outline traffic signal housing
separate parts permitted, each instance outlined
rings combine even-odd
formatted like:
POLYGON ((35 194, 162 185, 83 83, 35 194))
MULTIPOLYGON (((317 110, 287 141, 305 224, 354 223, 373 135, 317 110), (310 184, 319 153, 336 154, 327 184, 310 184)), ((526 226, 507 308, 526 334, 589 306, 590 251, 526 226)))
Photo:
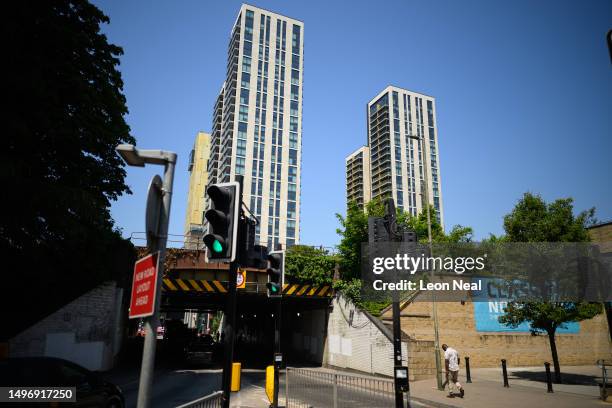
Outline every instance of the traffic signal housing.
POLYGON ((237 237, 239 220, 240 194, 240 187, 238 182, 230 182, 211 185, 207 190, 207 194, 211 201, 211 208, 206 211, 205 217, 209 224, 208 234, 203 237, 204 243, 208 249, 207 256, 209 261, 226 262, 232 262, 236 259, 237 237))
POLYGON ((285 251, 273 251, 268 254, 268 264, 267 273, 268 277, 267 288, 267 293, 268 297, 282 297, 282 290, 284 282, 285 262, 285 251))

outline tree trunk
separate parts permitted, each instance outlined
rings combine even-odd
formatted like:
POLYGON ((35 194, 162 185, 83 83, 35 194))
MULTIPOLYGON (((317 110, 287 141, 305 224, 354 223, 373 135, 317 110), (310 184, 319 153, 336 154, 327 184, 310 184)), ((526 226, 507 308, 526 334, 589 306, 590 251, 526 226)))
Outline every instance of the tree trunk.
POLYGON ((554 382, 560 385, 561 381, 561 374, 559 361, 557 351, 555 337, 555 331, 554 329, 547 332, 548 334, 550 345, 553 362, 554 368, 554 382))

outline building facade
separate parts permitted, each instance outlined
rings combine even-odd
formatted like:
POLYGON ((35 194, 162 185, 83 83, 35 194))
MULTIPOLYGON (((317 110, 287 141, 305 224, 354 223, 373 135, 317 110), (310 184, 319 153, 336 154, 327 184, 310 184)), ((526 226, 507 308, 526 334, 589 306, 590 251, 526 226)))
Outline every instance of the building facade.
POLYGON ((364 205, 371 199, 379 197, 393 197, 397 207, 415 216, 424 208, 425 189, 427 189, 430 204, 434 206, 437 217, 443 226, 443 207, 440 171, 435 101, 433 97, 392 86, 388 86, 367 104, 367 150, 359 149, 347 157, 347 199, 354 196, 353 184, 348 185, 353 176, 348 175, 348 163, 350 158, 357 154, 364 154, 369 150, 369 178, 370 196, 368 199, 364 191, 364 205), (424 180, 428 180, 425 186, 424 180))
POLYGON ((210 154, 211 141, 211 135, 203 132, 198 132, 195 139, 193 148, 190 154, 188 169, 190 175, 186 215, 184 230, 184 247, 192 249, 196 249, 202 246, 203 228, 203 219, 205 208, 205 189, 208 183, 208 176, 207 165, 210 154))
POLYGON ((370 188, 371 184, 370 173, 370 156, 368 146, 363 146, 351 154, 346 159, 346 177, 347 203, 352 201, 363 208, 370 200, 370 188))
POLYGON ((209 184, 233 181, 238 174, 243 176, 243 200, 259 220, 256 233, 256 242, 272 248, 299 243, 302 116, 303 47, 304 27, 303 22, 243 3, 232 31, 229 44, 226 79, 215 104, 210 157, 208 169, 210 175, 209 184))

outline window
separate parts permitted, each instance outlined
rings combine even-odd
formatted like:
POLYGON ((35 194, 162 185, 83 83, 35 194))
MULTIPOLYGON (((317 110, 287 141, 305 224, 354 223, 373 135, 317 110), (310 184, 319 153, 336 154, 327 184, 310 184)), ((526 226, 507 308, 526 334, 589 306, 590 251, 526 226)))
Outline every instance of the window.
POLYGON ((293 116, 298 116, 299 108, 298 102, 296 101, 291 101, 290 104, 290 115, 293 116))
POLYGON ((240 156, 245 156, 246 154, 246 140, 242 139, 237 139, 237 152, 236 154, 240 156))
POLYGON ((298 130, 298 118, 293 116, 291 116, 290 119, 290 131, 293 132, 297 132, 298 130))
POLYGON ((301 32, 300 27, 299 25, 293 25, 292 43, 293 53, 299 54, 300 50, 300 36, 301 32))
POLYGON ((299 85, 299 71, 295 69, 292 69, 291 74, 291 84, 294 85, 299 85))
POLYGON ((241 79, 241 87, 243 88, 247 88, 248 90, 250 83, 250 74, 248 73, 243 73, 241 79))
POLYGON ((299 86, 295 85, 291 85, 291 100, 294 101, 298 101, 299 97, 299 86))
POLYGON ((295 235, 296 224, 294 220, 287 220, 287 224, 286 233, 287 237, 294 237, 295 235))
POLYGON ((243 55, 248 56, 252 56, 252 44, 250 41, 246 41, 244 42, 243 51, 243 55))
POLYGON ((290 141, 290 145, 289 147, 293 149, 297 149, 298 147, 298 138, 297 133, 290 132, 290 136, 289 141, 290 141))
POLYGON ((296 201, 296 191, 297 189, 296 184, 292 183, 289 183, 288 186, 288 200, 296 201))
POLYGON ((297 150, 295 149, 289 149, 289 164, 292 165, 296 165, 298 164, 297 157, 297 150))
POLYGON ((298 70, 299 70, 300 67, 299 62, 300 58, 299 55, 293 54, 292 57, 292 68, 298 70))
POLYGON ((248 121, 248 107, 243 105, 242 104, 239 108, 239 120, 242 121, 248 121))
POLYGON ((244 174, 244 170, 245 160, 246 159, 237 157, 236 160, 235 173, 238 175, 242 175, 244 174))
POLYGON ((242 67, 243 73, 250 73, 251 59, 252 58, 248 57, 244 56, 243 59, 242 63, 242 67))
POLYGON ((240 104, 244 105, 248 105, 249 101, 249 90, 247 89, 241 89, 240 94, 240 104))
POLYGON ((246 139, 247 125, 247 123, 243 122, 239 122, 238 127, 238 138, 246 139))
POLYGON ((287 218, 295 219, 296 217, 296 203, 292 201, 289 201, 287 204, 287 218))

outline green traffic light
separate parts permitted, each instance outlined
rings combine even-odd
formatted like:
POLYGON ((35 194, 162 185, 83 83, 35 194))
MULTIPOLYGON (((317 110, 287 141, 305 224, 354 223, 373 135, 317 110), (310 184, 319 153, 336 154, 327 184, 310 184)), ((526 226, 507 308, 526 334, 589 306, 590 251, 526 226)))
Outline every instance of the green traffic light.
POLYGON ((218 253, 222 252, 223 248, 221 243, 217 240, 215 239, 213 243, 212 248, 214 252, 218 253))
POLYGON ((271 291, 273 292, 277 292, 278 291, 278 287, 276 285, 272 285, 271 287, 271 291))

